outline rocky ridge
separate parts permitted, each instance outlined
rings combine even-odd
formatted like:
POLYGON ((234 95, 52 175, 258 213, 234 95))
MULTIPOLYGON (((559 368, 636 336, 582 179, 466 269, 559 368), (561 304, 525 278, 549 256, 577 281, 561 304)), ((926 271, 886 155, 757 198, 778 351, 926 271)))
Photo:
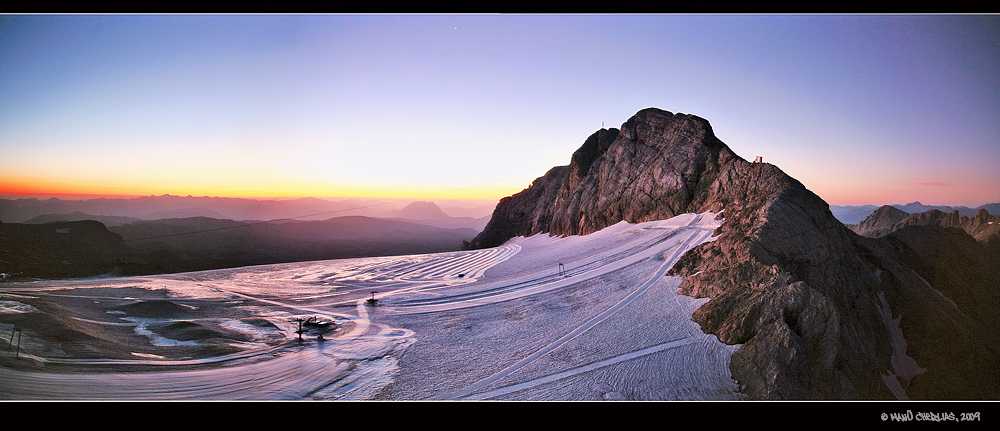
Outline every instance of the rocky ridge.
POLYGON ((496 246, 515 236, 588 234, 623 220, 633 223, 669 218, 684 213, 714 212, 724 220, 714 240, 689 251, 669 273, 683 276, 680 293, 709 300, 694 313, 693 319, 725 343, 742 345, 731 361, 732 376, 750 399, 816 399, 997 398, 997 377, 975 371, 979 364, 998 365, 997 353, 984 341, 984 327, 907 266, 897 246, 857 235, 837 220, 823 200, 772 164, 746 162, 714 135, 708 121, 696 116, 650 108, 639 111, 618 129, 602 129, 590 136, 567 165, 553 168, 521 192, 500 201, 486 229, 469 244, 471 248, 496 246), (976 353, 962 357, 952 352, 976 353))
POLYGON ((908 216, 911 215, 891 205, 884 205, 873 212, 858 224, 846 225, 852 230, 860 235, 875 238, 883 236, 891 232, 893 227, 908 216))
POLYGON ((912 214, 899 222, 897 228, 912 225, 937 225, 948 228, 958 228, 969 234, 977 241, 1000 246, 1000 216, 990 214, 986 209, 980 209, 971 217, 961 216, 957 210, 947 213, 937 210, 932 210, 921 213, 912 214))
POLYGON ((960 215, 959 211, 944 212, 936 209, 911 214, 898 209, 889 204, 878 209, 857 225, 848 225, 849 228, 860 235, 873 238, 882 237, 908 226, 920 226, 935 225, 947 228, 955 228, 963 230, 979 242, 1000 246, 1000 215, 991 215, 987 209, 978 209, 972 217, 960 215))

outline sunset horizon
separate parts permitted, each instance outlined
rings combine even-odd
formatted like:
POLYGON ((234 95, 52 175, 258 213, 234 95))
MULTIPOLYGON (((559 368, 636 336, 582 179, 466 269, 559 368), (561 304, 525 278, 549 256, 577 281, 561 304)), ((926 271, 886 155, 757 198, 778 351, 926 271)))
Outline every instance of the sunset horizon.
POLYGON ((8 60, 0 66, 0 194, 87 196, 195 195, 279 199, 303 197, 455 198, 497 200, 521 191, 552 167, 568 164, 574 151, 596 130, 619 126, 639 110, 652 107, 706 118, 719 138, 744 159, 762 156, 832 205, 877 205, 906 202, 969 206, 1000 202, 1000 129, 1000 87, 997 83, 999 19, 985 15, 513 15, 0 15, 0 50, 8 60))
MULTIPOLYGON (((75 192, 41 189, 9 187, 5 184, 0 190, 0 198, 14 199, 38 197, 68 199, 131 198, 169 196, 184 197, 200 197, 269 200, 285 200, 305 198, 330 199, 353 199, 430 200, 489 201, 496 201, 521 191, 525 187, 499 192, 482 192, 482 188, 422 190, 359 190, 336 193, 305 193, 298 191, 283 193, 234 193, 223 190, 196 190, 137 192, 98 192, 91 190, 79 190, 75 192)), ((488 190, 498 190, 501 188, 491 188, 488 190)))
MULTIPOLYGON (((63 192, 57 191, 12 189, 8 188, 0 189, 0 199, 42 199, 55 198, 65 200, 108 199, 127 199, 164 196, 222 198, 257 200, 290 200, 306 198, 312 198, 328 200, 363 199, 403 201, 464 201, 495 202, 523 191, 531 183, 527 183, 522 187, 501 193, 485 194, 467 194, 461 189, 446 191, 433 191, 425 193, 414 192, 410 193, 388 190, 375 193, 315 194, 242 194, 219 192, 189 192, 185 191, 175 192, 129 193, 63 192)), ((1000 203, 1000 199, 989 201, 960 201, 944 199, 938 200, 919 197, 887 199, 856 197, 848 197, 832 201, 819 194, 828 204, 837 206, 900 205, 917 202, 925 205, 976 208, 989 204, 1000 203)))

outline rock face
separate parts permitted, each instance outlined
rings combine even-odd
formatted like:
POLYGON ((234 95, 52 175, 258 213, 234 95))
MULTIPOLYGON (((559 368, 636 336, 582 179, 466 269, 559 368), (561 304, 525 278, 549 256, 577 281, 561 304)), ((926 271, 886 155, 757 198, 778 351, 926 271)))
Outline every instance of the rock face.
MULTIPOLYGON (((500 201, 484 231, 471 242, 472 247, 496 246, 515 236, 588 234, 623 220, 633 223, 669 218, 684 213, 716 212, 724 220, 714 240, 690 250, 669 273, 684 276, 680 290, 685 295, 711 298, 692 316, 705 332, 715 334, 725 343, 742 345, 730 362, 732 375, 750 399, 907 399, 910 385, 919 385, 921 398, 956 396, 952 388, 942 390, 941 382, 977 378, 956 370, 955 361, 970 363, 951 354, 946 361, 933 362, 944 353, 933 344, 943 334, 955 334, 949 347, 977 353, 978 360, 997 365, 997 355, 977 337, 984 328, 907 266, 898 248, 883 241, 861 237, 838 222, 824 201, 772 164, 751 163, 736 155, 714 135, 708 122, 700 117, 650 108, 638 112, 618 129, 599 130, 574 154, 568 166, 554 167, 523 191, 500 201)), ((992 399, 998 397, 995 384, 991 390, 979 385, 963 393, 963 397, 992 399)))
POLYGON ((753 168, 758 171, 770 169, 767 164, 754 166, 737 156, 714 135, 708 121, 692 115, 676 114, 656 109, 644 109, 628 120, 620 129, 602 129, 590 136, 574 154, 569 165, 553 168, 524 191, 500 201, 489 224, 472 243, 473 247, 495 246, 514 236, 546 232, 556 235, 588 234, 623 220, 635 223, 663 219, 704 208, 718 210, 721 206, 707 200, 706 191, 718 178, 721 168, 737 163, 737 168, 747 174, 753 168))
POLYGON ((937 210, 932 210, 921 213, 913 214, 899 222, 893 229, 897 230, 905 226, 916 225, 938 225, 944 227, 952 227, 964 230, 976 240, 996 246, 1000 246, 1000 216, 992 215, 985 209, 979 209, 973 217, 960 216, 958 209, 948 213, 937 210))
POLYGON ((5 274, 5 278, 14 277, 65 278, 99 275, 112 271, 125 255, 125 248, 121 236, 111 232, 100 222, 89 220, 37 224, 0 223, 0 273, 5 274))
POLYGON ((959 210, 954 210, 948 213, 935 209, 913 214, 907 213, 892 206, 887 205, 878 209, 857 225, 848 225, 848 227, 860 235, 873 238, 883 237, 906 226, 920 226, 935 225, 950 228, 957 228, 965 231, 977 241, 1000 247, 1000 216, 992 215, 985 209, 978 209, 973 217, 961 216, 959 210))
POLYGON ((862 221, 856 225, 848 225, 849 228, 860 235, 875 238, 883 236, 891 232, 896 225, 910 214, 899 209, 891 205, 884 205, 873 212, 862 221))
POLYGON ((913 357, 922 358, 921 365, 929 371, 914 379, 909 388, 910 398, 918 399, 997 399, 1000 386, 1000 361, 997 354, 1000 343, 1000 298, 1000 249, 995 241, 978 241, 964 229, 933 224, 923 225, 904 225, 881 239, 902 255, 904 263, 951 303, 949 308, 958 309, 962 313, 948 313, 945 319, 941 310, 916 308, 915 312, 933 314, 923 319, 912 319, 911 324, 920 326, 910 331, 910 350, 913 357))

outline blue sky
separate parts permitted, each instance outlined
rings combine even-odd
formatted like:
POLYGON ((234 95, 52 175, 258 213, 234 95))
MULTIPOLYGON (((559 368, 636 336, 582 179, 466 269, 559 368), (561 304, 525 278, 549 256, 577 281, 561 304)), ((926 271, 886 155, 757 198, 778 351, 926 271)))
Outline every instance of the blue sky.
POLYGON ((1000 18, 989 15, 92 15, 4 15, 0 25, 0 192, 226 196, 384 196, 498 199, 521 190, 552 166, 567 164, 573 151, 600 126, 617 127, 640 109, 652 107, 702 116, 710 121, 718 136, 745 159, 761 154, 832 204, 922 203, 975 206, 1000 200, 1000 18))

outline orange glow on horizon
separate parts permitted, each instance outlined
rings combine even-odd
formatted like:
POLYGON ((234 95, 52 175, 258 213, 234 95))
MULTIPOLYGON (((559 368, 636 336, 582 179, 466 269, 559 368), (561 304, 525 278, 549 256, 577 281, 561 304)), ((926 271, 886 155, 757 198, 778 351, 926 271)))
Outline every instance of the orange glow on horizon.
MULTIPOLYGON (((114 198, 128 198, 169 195, 176 196, 217 197, 275 200, 307 197, 328 198, 421 199, 487 200, 496 201, 524 190, 531 182, 518 186, 489 186, 457 188, 411 186, 403 188, 377 187, 338 187, 317 183, 273 182, 262 186, 258 183, 231 183, 230 187, 200 186, 196 187, 165 185, 153 186, 139 182, 126 185, 59 181, 48 179, 11 178, 0 175, 0 196, 59 197, 67 199, 114 198)), ((810 189, 830 205, 869 205, 902 204, 917 201, 930 205, 975 206, 992 202, 966 202, 962 197, 973 198, 967 190, 936 187, 928 191, 926 187, 876 186, 863 188, 838 185, 820 184, 810 189)))
POLYGON ((497 186, 456 188, 421 188, 416 186, 407 188, 383 188, 365 187, 345 188, 310 184, 298 187, 281 187, 282 184, 275 183, 270 187, 255 186, 251 184, 235 187, 148 187, 142 184, 128 185, 109 185, 74 183, 66 183, 48 180, 36 181, 15 180, 0 177, 0 195, 29 196, 59 196, 74 199, 82 199, 104 197, 125 198, 163 195, 209 197, 224 197, 254 199, 283 199, 307 197, 330 198, 442 199, 483 200, 496 200, 520 192, 525 187, 501 187, 497 186))

